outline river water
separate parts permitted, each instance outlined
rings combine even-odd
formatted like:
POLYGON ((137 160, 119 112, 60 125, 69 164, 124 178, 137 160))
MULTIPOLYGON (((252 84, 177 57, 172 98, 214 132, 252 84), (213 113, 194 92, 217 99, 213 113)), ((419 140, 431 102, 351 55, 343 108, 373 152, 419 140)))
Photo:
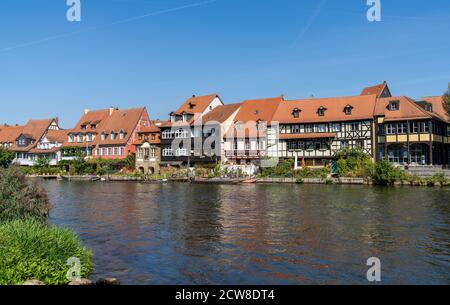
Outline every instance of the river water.
POLYGON ((51 223, 70 227, 78 233, 87 247, 93 250, 96 269, 92 277, 116 277, 124 284, 368 284, 366 277, 368 257, 378 257, 381 262, 381 278, 383 284, 450 284, 450 188, 415 188, 407 187, 389 188, 361 186, 312 185, 194 185, 178 183, 160 185, 129 182, 114 183, 88 182, 40 181, 41 185, 47 190, 54 206, 50 219, 51 223))

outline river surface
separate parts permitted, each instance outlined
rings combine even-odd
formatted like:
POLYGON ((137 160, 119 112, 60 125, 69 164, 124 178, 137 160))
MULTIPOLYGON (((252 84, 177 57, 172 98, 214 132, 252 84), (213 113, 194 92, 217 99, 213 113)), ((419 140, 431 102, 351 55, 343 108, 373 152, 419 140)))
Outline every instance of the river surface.
POLYGON ((85 245, 93 250, 96 269, 92 277, 116 277, 124 284, 368 284, 366 260, 372 256, 381 260, 381 279, 383 284, 450 284, 450 188, 384 188, 361 186, 306 185, 193 185, 180 183, 157 185, 124 182, 120 183, 41 181, 41 185, 47 190, 54 206, 50 219, 51 223, 73 228, 80 235, 85 245))

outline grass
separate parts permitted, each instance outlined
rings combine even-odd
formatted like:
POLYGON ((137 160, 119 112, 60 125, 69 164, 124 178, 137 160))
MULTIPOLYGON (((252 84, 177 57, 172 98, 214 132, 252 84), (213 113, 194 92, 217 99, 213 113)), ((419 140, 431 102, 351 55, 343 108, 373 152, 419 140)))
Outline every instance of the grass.
POLYGON ((74 232, 68 229, 59 228, 54 226, 48 226, 44 223, 31 219, 25 220, 16 220, 3 223, 0 226, 0 284, 20 284, 30 279, 36 279, 50 285, 67 284, 69 281, 66 276, 70 266, 66 265, 68 259, 72 257, 78 258, 81 263, 81 277, 87 277, 93 271, 92 253, 83 246, 80 240, 74 232))

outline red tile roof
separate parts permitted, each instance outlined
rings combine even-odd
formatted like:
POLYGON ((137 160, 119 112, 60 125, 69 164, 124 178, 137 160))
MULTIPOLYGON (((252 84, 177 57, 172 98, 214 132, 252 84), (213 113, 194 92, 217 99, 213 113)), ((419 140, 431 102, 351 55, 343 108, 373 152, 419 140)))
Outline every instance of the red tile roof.
POLYGON ((47 139, 52 142, 63 143, 67 140, 67 138, 68 132, 71 130, 49 130, 47 133, 47 139))
POLYGON ((235 118, 234 122, 245 122, 252 121, 256 122, 259 120, 267 122, 271 122, 278 107, 284 100, 283 97, 276 97, 274 98, 259 99, 251 100, 247 100, 242 103, 239 111, 235 118))
POLYGON ((363 90, 361 93, 361 95, 372 95, 374 94, 378 97, 380 97, 387 86, 387 84, 385 81, 384 83, 377 85, 365 88, 363 90))
POLYGON ((4 125, 0 126, 0 143, 15 143, 16 140, 22 132, 24 126, 7 126, 4 125))
POLYGON ((436 96, 432 97, 426 97, 422 99, 427 102, 432 104, 432 108, 433 112, 434 113, 440 117, 443 121, 445 121, 449 122, 450 120, 450 118, 446 112, 443 106, 443 97, 441 96, 436 96))
POLYGON ((176 114, 180 115, 184 113, 194 114, 195 113, 203 113, 209 105, 215 98, 219 98, 219 95, 215 94, 209 94, 211 95, 201 96, 193 96, 185 101, 175 113, 176 114))
POLYGON ((102 109, 104 110, 89 111, 86 113, 84 113, 76 125, 71 131, 73 134, 80 133, 98 133, 98 130, 102 130, 102 129, 105 124, 107 119, 109 118, 110 113, 116 109, 102 109), (91 129, 90 124, 96 124, 96 129, 91 129), (82 125, 87 125, 85 130, 82 127, 82 125))
POLYGON ((376 95, 367 95, 365 96, 337 97, 335 98, 319 98, 300 100, 291 100, 281 103, 276 112, 273 118, 273 121, 286 124, 293 123, 313 123, 357 120, 372 119, 376 101, 376 95), (350 115, 345 114, 344 110, 348 106, 352 106, 352 111, 350 115), (324 115, 319 117, 318 111, 321 107, 325 108, 324 115), (298 119, 293 116, 293 111, 297 109, 300 111, 298 119))
POLYGON ((229 119, 241 106, 243 104, 239 103, 234 103, 236 104, 231 104, 219 106, 215 108, 202 117, 202 122, 203 124, 214 123, 222 123, 229 119))
POLYGON ((376 107, 374 112, 374 116, 384 116, 386 121, 394 121, 410 119, 427 119, 433 116, 421 107, 413 100, 405 96, 398 96, 400 97, 381 98, 377 99, 376 107), (390 111, 388 108, 390 101, 399 101, 399 110, 394 111, 390 111))

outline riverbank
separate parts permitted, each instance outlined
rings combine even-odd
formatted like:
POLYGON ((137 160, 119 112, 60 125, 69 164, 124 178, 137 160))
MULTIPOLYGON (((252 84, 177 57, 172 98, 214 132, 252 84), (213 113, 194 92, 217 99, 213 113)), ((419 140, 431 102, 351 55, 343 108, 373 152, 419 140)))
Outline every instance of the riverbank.
MULTIPOLYGON (((35 179, 54 180, 79 181, 102 182, 136 182, 152 184, 173 183, 177 182, 197 184, 220 184, 225 185, 248 184, 325 184, 348 185, 376 185, 370 177, 363 178, 353 177, 337 177, 317 178, 285 177, 269 177, 229 178, 179 178, 157 179, 147 179, 143 177, 129 176, 124 175, 116 176, 63 176, 65 177, 50 175, 28 175, 27 178, 35 179)), ((396 181, 391 185, 400 186, 443 187, 450 186, 450 183, 447 179, 440 176, 433 177, 413 177, 412 178, 396 181)))

